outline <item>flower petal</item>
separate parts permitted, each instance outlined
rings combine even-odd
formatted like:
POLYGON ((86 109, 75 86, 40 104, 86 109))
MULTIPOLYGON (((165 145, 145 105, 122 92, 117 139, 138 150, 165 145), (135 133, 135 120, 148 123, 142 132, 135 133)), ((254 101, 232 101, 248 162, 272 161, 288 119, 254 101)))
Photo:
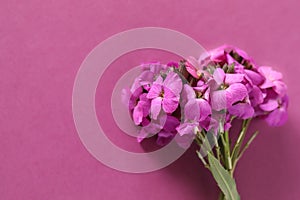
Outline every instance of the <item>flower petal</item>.
POLYGON ((251 70, 249 70, 245 69, 244 72, 254 85, 259 85, 263 83, 264 81, 264 77, 262 76, 258 73, 251 70))
POLYGON ((195 78, 199 78, 198 74, 197 73, 197 72, 200 68, 200 66, 197 60, 193 57, 189 57, 187 60, 186 65, 186 70, 195 78))
POLYGON ((163 129, 168 132, 176 132, 176 128, 179 126, 180 122, 176 117, 169 115, 168 115, 165 123, 163 129))
POLYGON ((254 107, 262 103, 263 103, 264 98, 263 95, 262 91, 256 86, 254 86, 249 94, 249 98, 252 106, 254 107))
POLYGON ((274 91, 281 96, 281 97, 285 95, 287 91, 287 87, 285 83, 281 81, 276 81, 272 82, 274 83, 274 91))
POLYGON ((171 72, 169 72, 165 80, 164 81, 163 85, 164 87, 169 89, 170 90, 177 96, 179 96, 179 95, 181 91, 183 86, 182 85, 182 81, 180 77, 179 77, 177 73, 171 72))
POLYGON ((143 116, 143 107, 138 104, 134 109, 133 112, 133 120, 136 125, 138 125, 142 122, 143 116))
POLYGON ((218 90, 211 93, 211 101, 212 109, 218 111, 219 111, 226 108, 226 91, 224 90, 218 90))
POLYGON ((202 99, 197 99, 198 105, 199 103, 200 113, 200 118, 199 120, 201 121, 205 120, 208 116, 212 114, 211 106, 210 105, 206 100, 202 99))
POLYGON ((220 85, 223 83, 224 83, 225 77, 225 72, 220 68, 216 68, 213 74, 213 77, 217 84, 220 85))
POLYGON ((280 126, 284 125, 288 119, 288 115, 286 110, 284 108, 281 108, 277 109, 273 111, 267 115, 266 119, 265 119, 269 126, 279 127, 280 126))
POLYGON ((245 99, 245 96, 246 98, 248 94, 247 89, 243 84, 239 83, 237 83, 230 85, 226 90, 226 102, 228 107, 230 107, 232 104, 245 99))
POLYGON ((175 111, 177 109, 179 102, 178 98, 174 97, 175 98, 164 98, 162 102, 162 106, 164 111, 167 113, 171 113, 175 111))
POLYGON ((200 108, 198 102, 197 103, 196 99, 192 99, 188 101, 184 108, 184 121, 188 121, 192 120, 194 121, 198 121, 200 116, 200 108))
POLYGON ((246 103, 239 103, 235 105, 234 105, 230 107, 229 107, 228 111, 231 115, 236 116, 241 119, 248 119, 253 117, 254 115, 254 110, 252 106, 250 104, 246 103))
POLYGON ((158 137, 156 141, 156 143, 160 146, 164 146, 166 145, 174 138, 175 134, 175 133, 170 132, 163 130, 158 133, 158 137))
POLYGON ((277 100, 275 99, 270 99, 265 103, 260 105, 259 107, 264 111, 269 111, 267 112, 271 111, 276 110, 274 109, 278 108, 279 105, 277 100))
POLYGON ((151 115, 154 120, 156 120, 158 115, 159 115, 161 109, 162 99, 161 97, 156 97, 158 98, 154 98, 151 103, 151 115))
POLYGON ((242 82, 244 78, 244 74, 226 74, 225 79, 225 83, 230 85, 234 83, 238 83, 242 82))
POLYGON ((195 137, 196 133, 195 134, 195 129, 198 125, 198 124, 194 122, 192 123, 184 123, 180 125, 177 129, 178 133, 175 137, 175 140, 180 147, 187 149, 191 144, 195 137))
POLYGON ((149 91, 148 95, 147 93, 147 98, 152 99, 159 97, 162 91, 162 85, 158 84, 153 84, 149 91))

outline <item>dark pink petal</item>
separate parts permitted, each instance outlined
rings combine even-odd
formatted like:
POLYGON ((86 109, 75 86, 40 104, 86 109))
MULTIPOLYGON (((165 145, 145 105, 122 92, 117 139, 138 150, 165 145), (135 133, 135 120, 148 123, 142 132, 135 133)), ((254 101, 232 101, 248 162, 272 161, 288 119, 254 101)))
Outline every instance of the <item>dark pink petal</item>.
POLYGON ((210 55, 210 59, 213 61, 217 62, 221 62, 226 60, 225 53, 226 49, 230 48, 229 47, 228 45, 224 45, 220 47, 210 51, 207 53, 210 55))
POLYGON ((158 115, 159 115, 161 109, 162 99, 161 97, 156 97, 158 98, 154 98, 151 103, 151 117, 156 120, 158 115))
POLYGON ((276 109, 276 107, 277 109, 279 105, 277 100, 275 99, 270 99, 265 103, 260 105, 259 107, 264 111, 272 111, 276 109))
POLYGON ((252 118, 254 115, 254 110, 252 106, 250 104, 246 103, 239 103, 235 105, 234 105, 230 107, 229 107, 228 111, 231 115, 236 116, 241 119, 245 119, 252 118))
POLYGON ((199 78, 198 73, 197 75, 197 71, 199 70, 199 67, 200 69, 198 61, 195 58, 191 57, 187 59, 186 66, 186 70, 195 78, 199 78))
POLYGON ((217 84, 220 85, 223 83, 224 83, 225 77, 225 72, 220 68, 216 68, 213 74, 213 77, 217 84))
POLYGON ((150 90, 149 91, 148 95, 147 93, 147 98, 152 99, 153 99, 160 96, 162 92, 162 85, 158 84, 153 84, 150 90))
POLYGON ((232 104, 237 102, 240 101, 244 100, 248 95, 248 93, 247 89, 243 84, 239 83, 237 83, 230 85, 226 90, 226 102, 228 107, 232 105, 232 104))
POLYGON ((256 86, 254 86, 249 94, 249 98, 252 106, 254 107, 262 103, 263 103, 264 98, 263 95, 262 91, 256 86))
POLYGON ((247 76, 251 81, 253 85, 259 85, 263 83, 264 81, 264 77, 262 76, 258 73, 251 70, 249 70, 245 69, 244 71, 247 76))
POLYGON ((200 121, 199 125, 201 125, 199 126, 207 131, 209 131, 212 127, 214 123, 214 120, 210 117, 208 117, 204 120, 200 121))
POLYGON ((158 133, 158 137, 156 141, 156 143, 160 146, 164 146, 168 144, 174 137, 175 135, 174 133, 163 130, 158 133))
POLYGON ((273 111, 267 115, 266 119, 265 119, 269 126, 279 127, 280 126, 284 125, 288 119, 288 115, 287 111, 283 108, 278 108, 280 109, 277 109, 273 111))
MULTIPOLYGON (((157 120, 152 119, 150 123, 145 123, 146 126, 143 126, 139 133, 138 137, 137 138, 138 142, 140 142, 145 138, 149 136, 152 136, 156 134, 160 131, 162 130, 167 118, 166 114, 161 112, 158 116, 157 119, 157 120)), ((142 123, 144 124, 144 120, 142 123)))
POLYGON ((223 110, 221 109, 226 109, 227 105, 226 98, 226 91, 224 90, 217 90, 219 91, 215 91, 211 93, 211 101, 212 109, 218 111, 223 110))
POLYGON ((176 117, 168 115, 165 123, 163 129, 168 132, 173 132, 177 130, 175 129, 179 126, 180 122, 176 117))
POLYGON ((178 75, 178 74, 173 72, 169 72, 166 78, 163 83, 164 88, 168 88, 170 90, 177 96, 179 96, 180 93, 182 89, 182 81, 178 75))
POLYGON ((225 83, 230 85, 234 83, 239 83, 243 81, 244 79, 244 74, 226 74, 225 79, 225 83))
POLYGON ((143 116, 145 117, 150 113, 151 101, 147 98, 147 94, 145 93, 143 93, 140 97, 140 99, 138 103, 138 105, 140 105, 143 109, 143 116))

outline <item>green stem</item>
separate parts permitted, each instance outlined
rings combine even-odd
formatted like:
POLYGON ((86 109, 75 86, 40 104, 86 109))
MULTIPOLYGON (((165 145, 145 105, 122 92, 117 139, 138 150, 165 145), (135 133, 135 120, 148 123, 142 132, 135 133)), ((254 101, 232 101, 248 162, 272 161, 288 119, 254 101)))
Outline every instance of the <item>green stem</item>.
POLYGON ((221 159, 220 156, 221 158, 220 146, 219 146, 217 137, 213 134, 213 136, 215 144, 217 157, 218 161, 221 161, 221 159))
POLYGON ((236 159, 238 156, 240 151, 241 145, 242 147, 243 141, 244 139, 248 128, 251 121, 251 119, 246 119, 248 120, 244 120, 242 125, 242 129, 237 140, 235 144, 231 155, 233 163, 236 163, 236 159))
POLYGON ((206 168, 210 169, 209 165, 199 151, 196 151, 197 154, 200 159, 206 168))
POLYGON ((225 167, 229 172, 232 168, 232 162, 230 154, 230 145, 229 143, 231 142, 227 141, 226 140, 224 137, 224 133, 221 133, 220 136, 221 136, 221 140, 223 144, 224 152, 224 159, 225 167))
POLYGON ((248 148, 253 141, 259 133, 259 131, 256 131, 250 138, 241 151, 238 156, 235 160, 235 162, 233 164, 233 171, 235 168, 237 163, 240 159, 244 153, 248 148))

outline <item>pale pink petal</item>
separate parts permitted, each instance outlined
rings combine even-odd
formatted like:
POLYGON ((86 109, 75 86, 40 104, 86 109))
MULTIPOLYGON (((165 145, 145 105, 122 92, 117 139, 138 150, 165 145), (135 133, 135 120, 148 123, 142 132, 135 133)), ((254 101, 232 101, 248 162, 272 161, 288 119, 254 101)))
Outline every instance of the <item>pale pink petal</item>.
POLYGON ((163 83, 163 86, 169 89, 177 96, 179 96, 179 95, 181 91, 183 86, 182 85, 182 81, 180 77, 179 77, 177 73, 173 72, 169 72, 166 78, 163 83))
POLYGON ((175 98, 164 98, 162 102, 162 105, 163 109, 166 113, 170 113, 174 112, 177 108, 179 104, 179 102, 178 98, 174 97, 175 98))
POLYGON ((264 111, 271 111, 276 109, 276 107, 277 109, 279 105, 277 100, 275 99, 270 99, 265 103, 260 105, 259 107, 264 111))
POLYGON ((219 91, 215 91, 211 93, 211 101, 212 109, 218 111, 223 110, 221 109, 226 109, 227 104, 226 103, 226 91, 224 90, 217 90, 219 91))
POLYGON ((189 122, 189 120, 198 121, 200 116, 200 108, 198 102, 197 103, 196 99, 192 99, 188 101, 184 108, 184 121, 188 120, 189 122))
POLYGON ((140 93, 142 93, 142 89, 141 85, 140 80, 139 78, 136 78, 133 83, 131 87, 130 91, 132 94, 136 94, 136 96, 139 96, 140 93))
POLYGON ((141 73, 139 77, 139 78, 141 85, 146 85, 152 83, 154 79, 154 73, 150 71, 145 71, 141 73))
POLYGON ((191 86, 187 84, 186 83, 183 87, 182 95, 182 99, 185 100, 187 100, 195 98, 196 96, 195 92, 191 86))
POLYGON ((151 103, 151 114, 152 118, 156 120, 158 115, 159 115, 161 109, 162 99, 161 97, 156 97, 158 98, 154 98, 151 103))
POLYGON ((265 89, 270 88, 274 86, 274 83, 271 81, 267 79, 262 83, 264 84, 260 85, 261 90, 262 89, 265 89))
POLYGON ((225 77, 225 72, 220 68, 216 68, 213 74, 213 77, 217 84, 220 85, 223 83, 224 83, 225 77))
POLYGON ((226 74, 225 79, 225 83, 230 85, 234 83, 238 83, 242 82, 244 78, 244 74, 226 74))
POLYGON ((282 74, 279 72, 272 69, 272 67, 269 67, 263 66, 258 68, 258 72, 262 74, 267 79, 271 81, 279 80, 282 79, 282 74))
POLYGON ((143 116, 143 107, 139 105, 138 105, 134 108, 133 113, 133 120, 136 125, 138 125, 142 122, 143 116))
POLYGON ((281 81, 274 81, 274 89, 277 94, 279 94, 280 97, 281 95, 281 97, 285 95, 287 91, 287 87, 285 83, 281 81))
POLYGON ((162 91, 162 85, 158 84, 153 84, 150 90, 149 91, 148 95, 147 93, 147 98, 152 99, 160 96, 162 91))
POLYGON ((184 123, 179 126, 176 130, 178 131, 178 133, 175 138, 175 140, 180 147, 184 148, 188 148, 190 146, 194 139, 196 134, 195 129, 198 125, 198 124, 194 122, 192 123, 184 123))

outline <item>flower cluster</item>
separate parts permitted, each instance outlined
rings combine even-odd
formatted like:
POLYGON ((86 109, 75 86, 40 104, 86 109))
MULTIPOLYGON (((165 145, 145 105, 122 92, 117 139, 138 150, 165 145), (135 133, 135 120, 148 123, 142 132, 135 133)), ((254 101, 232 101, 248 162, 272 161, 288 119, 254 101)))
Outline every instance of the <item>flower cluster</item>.
POLYGON ((142 65, 143 71, 134 81, 130 90, 129 109, 133 120, 136 125, 141 127, 138 142, 149 136, 157 135, 157 143, 160 145, 165 145, 177 134, 181 137, 176 137, 177 142, 183 147, 187 147, 194 139, 196 134, 202 131, 207 132, 211 131, 216 134, 222 129, 227 131, 231 126, 232 119, 249 119, 258 117, 264 118, 270 126, 280 126, 286 122, 287 118, 287 108, 288 104, 287 87, 282 80, 282 74, 274 70, 270 67, 262 66, 257 66, 255 62, 243 51, 234 47, 225 45, 208 52, 197 59, 190 57, 177 63, 169 63, 166 65, 159 63, 150 63, 142 65))

